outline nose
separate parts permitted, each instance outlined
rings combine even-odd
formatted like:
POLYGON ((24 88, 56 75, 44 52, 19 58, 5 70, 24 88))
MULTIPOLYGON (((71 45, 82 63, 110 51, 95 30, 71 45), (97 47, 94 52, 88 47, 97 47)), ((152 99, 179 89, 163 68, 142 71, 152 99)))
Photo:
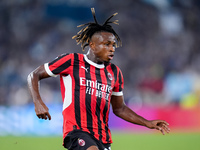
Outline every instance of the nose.
POLYGON ((110 48, 110 52, 115 52, 115 46, 111 46, 110 48))

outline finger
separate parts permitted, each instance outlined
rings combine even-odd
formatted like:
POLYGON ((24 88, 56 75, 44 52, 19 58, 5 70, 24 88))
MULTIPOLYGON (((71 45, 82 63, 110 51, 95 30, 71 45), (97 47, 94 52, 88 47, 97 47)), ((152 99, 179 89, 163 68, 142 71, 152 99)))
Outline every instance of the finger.
POLYGON ((160 130, 163 135, 165 135, 165 134, 164 130, 160 127, 156 128, 159 130, 160 130))
POLYGON ((40 119, 42 119, 42 115, 40 114, 39 114, 36 116, 40 119))
POLYGON ((168 125, 164 124, 163 123, 161 127, 168 133, 170 132, 170 127, 169 129, 168 125))
POLYGON ((169 123, 164 120, 160 120, 161 123, 167 125, 168 127, 169 123))
POLYGON ((165 132, 169 133, 170 132, 170 128, 167 126, 163 126, 162 128, 165 132))
POLYGON ((164 128, 167 133, 171 132, 170 131, 170 128, 168 127, 166 127, 164 128))
POLYGON ((47 116, 48 115, 44 114, 42 119, 43 119, 47 120, 47 116))
POLYGON ((46 120, 47 119, 46 115, 42 114, 38 115, 37 115, 39 119, 45 119, 46 120))
POLYGON ((161 126, 165 125, 168 126, 169 124, 165 121, 161 120, 157 120, 156 124, 157 126, 161 126))
POLYGON ((51 116, 48 112, 44 114, 41 114, 37 115, 39 119, 43 119, 47 120, 47 119, 51 120, 51 116))
POLYGON ((51 120, 51 114, 50 116, 49 111, 46 115, 48 116, 49 120, 51 120))
POLYGON ((44 120, 48 119, 51 120, 51 116, 48 111, 47 113, 46 111, 45 116, 46 119, 44 120))
POLYGON ((163 129, 160 130, 163 135, 165 135, 165 133, 163 129))

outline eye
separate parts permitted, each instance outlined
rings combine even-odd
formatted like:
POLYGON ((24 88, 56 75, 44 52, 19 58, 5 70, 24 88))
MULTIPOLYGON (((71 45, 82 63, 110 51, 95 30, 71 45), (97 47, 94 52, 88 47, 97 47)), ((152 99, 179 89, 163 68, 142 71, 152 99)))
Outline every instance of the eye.
POLYGON ((109 46, 110 43, 105 43, 106 46, 109 46))

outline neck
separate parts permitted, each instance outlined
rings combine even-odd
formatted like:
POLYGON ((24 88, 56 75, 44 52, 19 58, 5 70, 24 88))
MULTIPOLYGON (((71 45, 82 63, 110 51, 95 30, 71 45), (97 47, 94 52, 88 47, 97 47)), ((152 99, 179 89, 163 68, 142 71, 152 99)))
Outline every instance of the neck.
POLYGON ((88 59, 97 64, 103 64, 104 62, 99 60, 98 57, 97 58, 91 49, 89 49, 87 54, 86 54, 88 59))

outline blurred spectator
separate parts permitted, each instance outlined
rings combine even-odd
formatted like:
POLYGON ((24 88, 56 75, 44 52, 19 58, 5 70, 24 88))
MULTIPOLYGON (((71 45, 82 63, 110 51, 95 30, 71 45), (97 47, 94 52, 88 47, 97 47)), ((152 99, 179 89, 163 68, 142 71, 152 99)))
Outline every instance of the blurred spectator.
MULTIPOLYGON (((29 72, 38 65, 51 60, 58 55, 67 52, 80 52, 81 50, 71 38, 78 30, 76 26, 87 20, 93 20, 89 9, 94 6, 96 8, 98 19, 104 16, 98 16, 102 11, 105 16, 111 13, 118 12, 118 17, 120 25, 115 27, 121 38, 123 43, 123 47, 116 50, 114 62, 122 69, 125 80, 125 97, 130 103, 139 100, 141 105, 155 105, 166 104, 176 102, 180 103, 188 101, 187 94, 194 94, 197 101, 197 106, 200 96, 199 87, 200 81, 196 77, 200 75, 200 53, 199 49, 200 45, 200 2, 197 0, 189 0, 185 1, 177 0, 164 0, 160 1, 156 0, 127 0, 126 2, 118 0, 115 1, 109 0, 96 1, 98 0, 77 1, 52 0, 50 1, 28 0, 12 1, 2 0, 0 4, 0 70, 1 74, 0 83, 0 105, 23 105, 32 102, 26 87, 26 78, 29 72)), ((49 103, 56 102, 60 102, 59 95, 59 83, 54 80, 49 79, 43 83, 52 93, 45 91, 43 96, 49 103)))

